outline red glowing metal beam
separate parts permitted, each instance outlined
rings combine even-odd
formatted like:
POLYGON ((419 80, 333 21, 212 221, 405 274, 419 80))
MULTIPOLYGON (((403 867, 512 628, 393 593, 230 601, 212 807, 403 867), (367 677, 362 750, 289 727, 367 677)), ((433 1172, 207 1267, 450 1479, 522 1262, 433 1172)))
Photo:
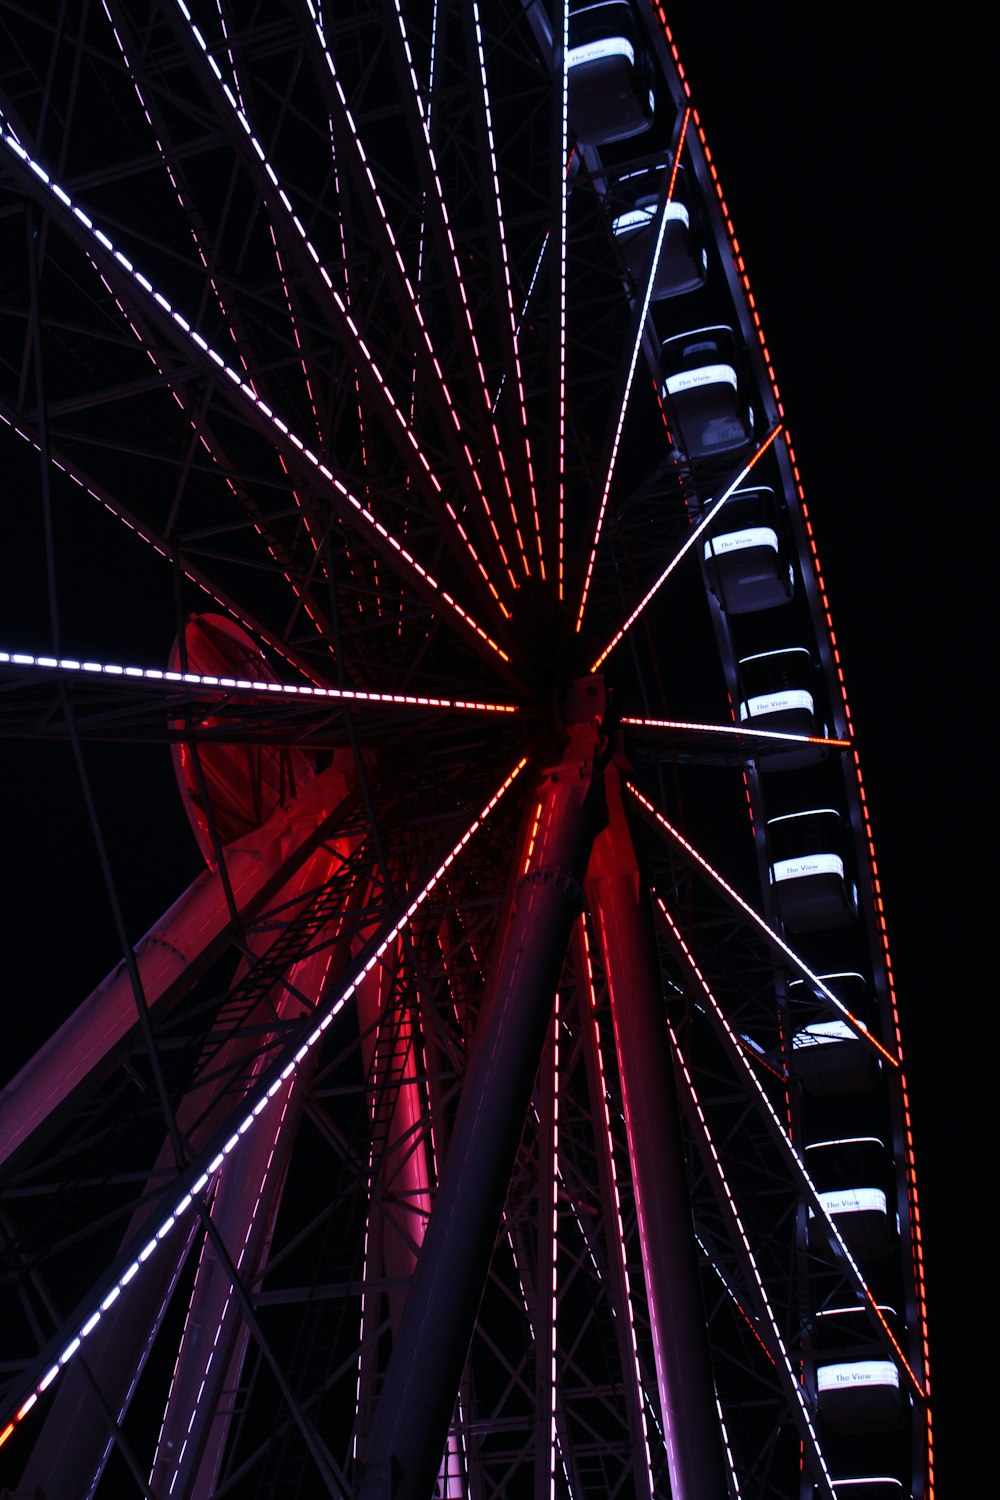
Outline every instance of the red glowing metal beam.
POLYGON ((676 144, 672 147, 673 163, 666 196, 658 211, 658 227, 652 260, 638 314, 635 319, 633 346, 620 403, 614 436, 575 624, 575 632, 581 630, 608 501, 616 466, 627 409, 640 350, 667 223, 667 209, 672 200, 683 147, 691 112, 688 108, 683 115, 676 144))

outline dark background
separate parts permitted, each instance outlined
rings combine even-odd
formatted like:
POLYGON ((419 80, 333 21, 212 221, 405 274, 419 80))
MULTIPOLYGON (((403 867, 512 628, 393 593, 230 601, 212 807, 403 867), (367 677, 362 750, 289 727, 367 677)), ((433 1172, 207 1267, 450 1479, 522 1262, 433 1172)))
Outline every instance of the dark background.
POLYGON ((994 316, 992 231, 987 226, 985 39, 962 6, 933 32, 902 7, 727 5, 682 0, 667 9, 748 265, 803 474, 843 658, 885 890, 912 1097, 926 1250, 939 1494, 970 1493, 976 1438, 986 1426, 988 1387, 972 1374, 988 1360, 994 1254, 984 1206, 993 1169, 992 948, 996 930, 992 732, 996 533, 987 439, 988 327, 994 316))

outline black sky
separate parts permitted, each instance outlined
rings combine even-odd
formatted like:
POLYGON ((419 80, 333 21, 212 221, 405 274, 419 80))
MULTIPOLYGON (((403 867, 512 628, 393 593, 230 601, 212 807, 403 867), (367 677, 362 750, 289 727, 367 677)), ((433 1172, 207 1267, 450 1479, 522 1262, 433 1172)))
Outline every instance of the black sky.
POLYGON ((928 1269, 940 1495, 961 1493, 968 1482, 968 1440, 986 1421, 986 1392, 970 1379, 969 1356, 982 1343, 993 1261, 983 1219, 992 1158, 991 964, 996 893, 994 769, 986 723, 994 699, 996 525, 989 476, 986 356, 994 297, 984 136, 983 40, 962 10, 936 30, 914 28, 913 14, 897 7, 733 6, 682 0, 668 10, 748 264, 804 476, 844 662, 884 883, 912 1089, 928 1269))

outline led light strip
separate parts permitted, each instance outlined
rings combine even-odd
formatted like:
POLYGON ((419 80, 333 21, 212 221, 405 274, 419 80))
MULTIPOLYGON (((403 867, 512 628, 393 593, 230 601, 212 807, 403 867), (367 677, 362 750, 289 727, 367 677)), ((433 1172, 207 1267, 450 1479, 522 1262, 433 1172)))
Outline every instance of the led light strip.
POLYGON ((206 1167, 171 1206, 170 1210, 135 1258, 104 1295, 33 1388, 0 1433, 1 1446, 77 1352, 99 1322, 179 1220, 210 1185, 220 1167, 271 1102, 293 1076, 362 982, 406 927, 529 762, 521 758, 459 840, 339 996, 330 1002, 323 1016, 285 1064, 276 1063, 262 1082, 245 1097, 245 1111, 237 1126, 206 1167))
POLYGON ((795 744, 824 746, 830 748, 850 748, 851 740, 829 739, 817 736, 809 736, 777 731, 754 730, 737 725, 728 725, 622 716, 621 723, 632 727, 717 734, 764 741, 787 742, 795 744))
POLYGON ((711 523, 722 507, 755 466, 783 429, 780 424, 773 428, 746 465, 712 506, 698 525, 691 530, 686 539, 654 583, 592 665, 591 672, 596 672, 627 632, 686 554, 711 523))
POLYGON ((559 1160, 559 1075, 560 1053, 560 996, 557 988, 554 998, 552 1026, 552 1174, 549 1185, 550 1197, 549 1205, 551 1231, 550 1248, 550 1334, 549 1427, 549 1500, 556 1500, 557 1464, 557 1428, 556 1423, 557 1401, 558 1281, 558 1214, 560 1173, 559 1160))
MULTIPOLYGON (((521 367, 518 334, 519 330, 515 310, 493 127, 492 110, 485 61, 485 53, 478 1, 473 0, 472 10, 484 107, 487 139, 496 205, 501 263, 511 337, 511 344, 526 462, 528 483, 536 541, 541 559, 541 524, 528 424, 525 392, 521 367)), ((530 577, 531 569, 524 551, 514 500, 511 496, 511 506, 525 573, 530 577)), ((496 413, 496 401, 489 402, 491 417, 496 413)))
POLYGON ((631 782, 625 781, 626 788, 636 800, 652 817, 658 826, 670 835, 765 935, 845 1018, 857 1034, 863 1037, 894 1068, 899 1067, 895 1058, 847 1008, 781 937, 655 807, 631 782))
MULTIPOLYGON (((417 76, 401 6, 398 0, 394 1, 399 31, 421 127, 427 159, 434 185, 437 205, 452 259, 456 284, 470 341, 486 412, 490 420, 490 429, 522 556, 523 549, 503 447, 492 415, 488 383, 448 212, 436 156, 431 140, 428 117, 417 76)), ((485 489, 480 488, 480 495, 495 542, 513 588, 518 586, 491 510, 485 489)))
MULTIPOLYGON (((350 135, 408 296, 464 459, 476 491, 489 515, 488 499, 470 447, 463 434, 461 422, 440 361, 435 351, 428 327, 394 233, 327 43, 320 15, 314 0, 305 0, 327 70, 350 130, 350 135)), ((450 517, 471 553, 490 593, 508 620, 511 615, 460 522, 457 512, 442 490, 435 477, 432 482, 450 517)), ((344 313, 366 359, 373 370, 372 357, 345 307, 344 313)), ((320 273, 329 279, 321 266, 320 273)), ((404 418, 404 430, 409 431, 404 418)))
POLYGON ((653 255, 652 263, 645 287, 634 340, 607 471, 603 489, 575 625, 575 632, 580 633, 596 561, 596 557, 614 473, 634 377, 650 304, 674 190, 690 114, 689 108, 684 115, 653 255))
POLYGON ((156 302, 160 310, 211 363, 277 432, 282 443, 290 444, 342 498, 365 525, 373 530, 407 567, 449 607, 476 636, 506 663, 510 657, 367 508, 302 440, 256 393, 241 373, 226 362, 111 241, 90 218, 24 149, 0 122, 0 141, 12 155, 25 165, 56 201, 75 218, 145 294, 156 302))
MULTIPOLYGON (((684 938, 661 897, 657 895, 655 899, 658 910, 682 953, 689 969, 697 981, 722 1032, 731 1055, 742 1068, 753 1087, 767 1117, 793 1180, 797 1179, 804 1185, 811 1203, 810 1212, 821 1211, 825 1220, 827 1231, 836 1242, 855 1279, 855 1290, 861 1293, 907 1373, 918 1396, 924 1400, 925 1392, 870 1290, 857 1262, 851 1253, 834 1221, 828 1202, 831 1195, 818 1192, 805 1166, 747 1058, 724 1013, 684 938)), ((882 1194, 883 1209, 886 1196, 882 1194)))
POLYGON ((558 599, 563 601, 564 592, 566 403, 567 313, 567 246, 568 228, 569 164, 568 93, 569 22, 570 0, 562 0, 561 96, 561 160, 568 167, 561 173, 559 215, 559 316, 558 349, 559 383, 557 428, 558 446, 557 504, 558 508, 557 562, 558 599))
POLYGON ((717 1151, 686 1060, 673 1025, 668 1018, 667 1029, 674 1052, 700 1125, 705 1143, 735 1226, 743 1243, 744 1251, 757 1287, 758 1295, 786 1376, 787 1392, 798 1406, 802 1422, 809 1436, 814 1457, 832 1494, 832 1482, 812 1419, 804 1388, 791 1363, 765 1288, 764 1282, 717 1151))
POLYGON ((612 1133, 608 1091, 606 1083, 590 947, 585 917, 581 915, 578 921, 587 987, 587 1014, 593 1035, 600 1099, 601 1116, 612 1191, 617 1243, 621 1250, 619 1265, 623 1280, 626 1305, 625 1312, 629 1335, 635 1390, 637 1394, 643 1444, 643 1460, 651 1497, 655 1492, 644 1392, 640 1367, 630 1279, 625 1248, 625 1234, 612 1133))
POLYGON ((292 685, 260 680, 240 679, 80 660, 0 651, 0 664, 42 670, 111 677, 133 682, 138 680, 178 684, 216 692, 220 688, 246 695, 366 703, 395 706, 413 706, 507 714, 519 713, 517 705, 464 700, 455 700, 419 695, 382 693, 304 685, 292 685))

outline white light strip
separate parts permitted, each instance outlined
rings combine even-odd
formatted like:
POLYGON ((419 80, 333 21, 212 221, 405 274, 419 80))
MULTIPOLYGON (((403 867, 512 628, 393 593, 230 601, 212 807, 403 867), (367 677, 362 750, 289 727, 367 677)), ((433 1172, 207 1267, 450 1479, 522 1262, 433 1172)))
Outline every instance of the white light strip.
POLYGON ((835 748, 848 748, 851 741, 822 738, 780 731, 757 730, 739 725, 728 725, 622 716, 621 723, 632 727, 704 733, 734 736, 740 739, 778 743, 785 742, 796 744, 818 744, 835 748))
MULTIPOLYGON (((542 549, 540 516, 528 424, 525 393, 520 360, 517 318, 514 305, 512 283, 493 127, 492 110, 485 61, 485 53, 478 0, 472 0, 472 14, 476 38, 480 77, 485 114, 487 141, 496 203, 500 254, 511 338, 512 354, 525 452, 528 482, 536 540, 540 559, 542 549)), ((523 565, 530 577, 530 568, 522 546, 523 565)), ((495 413, 496 405, 495 401, 490 404, 491 418, 495 413)), ((515 511, 515 524, 520 545, 521 539, 515 511)))
POLYGON ((570 0, 562 0, 561 95, 561 161, 563 168, 560 185, 558 254, 559 264, 558 384, 557 451, 557 591, 560 602, 564 599, 565 497, 567 312, 567 249, 569 174, 568 80, 569 74, 569 24, 570 0))
MULTIPOLYGON (((409 42, 400 1, 394 0, 398 25, 424 141, 424 147, 434 186, 438 210, 451 254, 456 285, 461 304, 493 441, 494 454, 497 459, 515 527, 517 522, 512 489, 507 471, 503 445, 492 417, 489 387, 461 268, 461 264, 448 213, 435 151, 432 144, 428 120, 409 42)), ((513 588, 518 586, 490 506, 487 491, 481 486, 477 486, 491 532, 513 588)), ((523 554, 523 546, 518 528, 518 540, 523 554)))
POLYGON ((625 1312, 629 1335, 633 1376, 643 1440, 644 1477, 648 1483, 648 1495, 654 1495, 655 1487, 636 1331, 631 1284, 625 1245, 625 1231, 611 1123, 608 1088, 606 1083, 591 956, 585 916, 578 918, 587 987, 588 1013, 592 1033, 603 1129, 604 1146, 612 1193, 616 1235, 613 1242, 620 1251, 618 1266, 622 1279, 625 1297, 625 1312))
POLYGON ((272 1070, 280 1068, 266 1088, 263 1082, 257 1088, 264 1091, 258 1099, 255 1090, 246 1096, 254 1101, 242 1115, 236 1128, 209 1165, 185 1191, 158 1226, 154 1235, 106 1293, 97 1308, 89 1307, 74 1339, 46 1371, 13 1416, 11 1426, 20 1422, 80 1346, 85 1325, 92 1332, 102 1316, 139 1271, 140 1263, 152 1255, 180 1216, 209 1185, 211 1178, 243 1137, 243 1123, 258 1117, 296 1072, 299 1063, 317 1044, 363 980, 381 960, 388 947, 396 940, 504 796, 528 762, 523 757, 504 780, 463 835, 384 937, 359 971, 335 999, 329 1002, 319 1021, 293 1056, 281 1067, 279 1059, 272 1070))
POLYGON ((706 514, 702 520, 691 532, 662 572, 593 664, 590 670, 596 672, 621 640, 689 550, 702 535, 727 501, 748 475, 782 430, 780 423, 773 429, 740 472, 706 514))
POLYGON ((846 1019, 857 1034, 861 1036, 897 1069, 899 1064, 863 1024, 847 1008, 784 940, 694 847, 682 835, 631 782, 626 781, 626 788, 653 818, 655 822, 679 844, 709 877, 746 915, 765 935, 846 1019))
MULTIPOLYGON (((440 361, 436 353, 422 309, 397 241, 328 46, 319 11, 313 0, 305 0, 328 73, 350 131, 350 137, 369 188, 420 331, 471 478, 482 503, 488 511, 488 500, 470 448, 464 436, 458 413, 440 361)), ((508 619, 509 613, 459 518, 458 513, 435 479, 434 484, 452 522, 458 530, 490 592, 508 619)), ((352 322, 361 347, 372 368, 370 354, 352 322)), ((414 75, 414 85, 419 101, 419 88, 414 75)))
MULTIPOLYGON (((242 374, 227 363, 149 281, 94 223, 90 218, 23 148, 0 121, 0 143, 31 171, 63 209, 68 210, 74 218, 146 295, 153 298, 160 310, 199 352, 199 363, 205 356, 279 435, 279 443, 291 445, 347 504, 364 526, 374 531, 405 565, 451 609, 478 638, 506 662, 510 657, 389 531, 302 440, 257 394, 242 374)), ((330 281, 331 294, 342 302, 330 281)), ((325 280, 330 277, 320 268, 325 280)))
POLYGON ((689 109, 684 116, 667 191, 666 210, 662 215, 651 264, 636 325, 632 349, 601 499, 575 626, 577 634, 581 629, 612 483, 631 391, 657 271, 681 154, 690 114, 689 109))
POLYGON ((109 677, 131 682, 141 681, 160 682, 207 690, 217 694, 220 689, 238 693, 241 697, 252 696, 366 703, 391 706, 413 706, 437 709, 451 709, 509 714, 519 712, 516 705, 439 698, 421 695, 381 693, 278 683, 271 681, 217 677, 193 673, 118 665, 91 661, 0 651, 0 664, 22 668, 109 677))

